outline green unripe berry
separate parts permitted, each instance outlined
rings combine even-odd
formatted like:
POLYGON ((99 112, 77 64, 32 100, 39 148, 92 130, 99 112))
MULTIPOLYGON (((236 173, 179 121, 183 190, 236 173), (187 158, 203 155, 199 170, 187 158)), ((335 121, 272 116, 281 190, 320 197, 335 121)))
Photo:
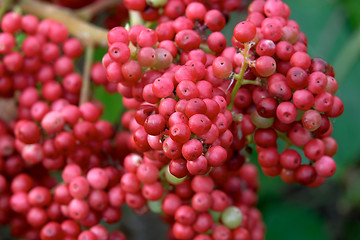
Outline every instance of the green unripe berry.
POLYGON ((148 206, 150 210, 151 211, 157 214, 163 213, 162 212, 162 199, 155 201, 147 201, 148 206))
POLYGON ((250 118, 251 118, 251 122, 258 128, 267 128, 271 127, 274 121, 274 118, 265 118, 260 116, 256 110, 252 112, 250 118))
POLYGON ((169 0, 146 0, 146 3, 151 6, 155 8, 159 8, 165 6, 168 1, 169 0))
POLYGON ((242 221, 242 214, 241 210, 237 207, 233 206, 231 206, 227 208, 222 212, 221 219, 222 223, 227 227, 231 229, 234 229, 240 226, 242 221))
POLYGON ((169 168, 170 167, 166 166, 165 177, 167 181, 171 184, 175 185, 179 184, 184 181, 186 177, 180 178, 175 177, 174 175, 170 173, 169 168))

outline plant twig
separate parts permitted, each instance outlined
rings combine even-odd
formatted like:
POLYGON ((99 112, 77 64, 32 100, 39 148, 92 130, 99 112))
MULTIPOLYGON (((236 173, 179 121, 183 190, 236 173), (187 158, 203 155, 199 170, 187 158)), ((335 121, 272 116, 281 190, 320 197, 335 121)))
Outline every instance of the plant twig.
POLYGON ((251 80, 243 79, 242 85, 252 85, 261 86, 261 82, 260 82, 256 80, 251 80))
POLYGON ((87 47, 85 53, 85 60, 83 74, 83 80, 82 85, 80 98, 79 105, 80 105, 88 101, 89 101, 90 87, 90 76, 92 63, 93 59, 94 51, 94 47, 90 45, 90 46, 87 47))
POLYGON ((97 14, 103 10, 113 6, 123 1, 121 0, 105 0, 101 1, 97 1, 93 3, 75 11, 75 14, 79 17, 84 20, 89 20, 97 14))
POLYGON ((293 145, 290 139, 282 132, 277 131, 277 133, 278 137, 282 139, 286 144, 285 149, 287 149, 291 146, 293 145))
POLYGON ((137 25, 144 25, 144 23, 141 16, 140 12, 132 10, 129 10, 130 27, 137 25))
POLYGON ((94 44, 98 44, 103 47, 107 47, 107 30, 96 26, 86 22, 77 17, 74 12, 66 8, 35 0, 19 0, 19 6, 23 12, 35 15, 41 18, 46 18, 61 22, 65 24, 71 34, 80 40, 86 46, 94 44))
POLYGON ((12 1, 13 0, 3 0, 5 1, 1 1, 0 14, 0 19, 2 18, 6 11, 7 11, 8 7, 12 1))

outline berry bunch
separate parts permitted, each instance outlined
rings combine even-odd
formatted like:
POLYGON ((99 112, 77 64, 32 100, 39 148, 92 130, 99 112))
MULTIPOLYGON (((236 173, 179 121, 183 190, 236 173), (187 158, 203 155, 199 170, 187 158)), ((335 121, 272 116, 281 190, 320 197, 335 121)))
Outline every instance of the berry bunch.
MULTIPOLYGON (((143 157, 132 153, 123 160, 126 173, 122 176, 120 185, 124 192, 126 204, 136 212, 141 214, 149 210, 158 214, 170 225, 169 239, 250 239, 263 239, 265 230, 261 214, 255 207, 257 201, 258 177, 257 169, 252 164, 246 164, 237 171, 233 160, 233 165, 215 167, 209 175, 198 175, 180 179, 172 175, 169 170, 169 166, 153 159, 146 153, 143 157), (212 231, 210 235, 206 235, 208 231, 212 231), (212 225, 215 221, 217 226, 212 225)), ((184 171, 185 166, 180 170, 184 171)))
MULTIPOLYGON (((82 78, 75 70, 74 60, 82 55, 83 48, 79 40, 75 38, 70 38, 66 27, 61 23, 50 20, 44 20, 40 22, 35 16, 31 15, 20 16, 18 13, 11 12, 2 17, 1 26, 4 32, 0 33, 1 44, 0 55, 1 53, 0 90, 1 97, 12 97, 15 91, 21 91, 19 98, 19 117, 23 119, 32 119, 32 114, 42 114, 35 110, 31 110, 32 106, 40 111, 49 108, 46 103, 37 103, 42 100, 52 102, 62 98, 73 104, 77 104, 79 99, 79 94, 82 84, 82 78), (40 95, 36 90, 36 84, 44 85, 40 95), (62 78, 61 82, 55 81, 62 78)), ((36 116, 34 120, 38 120, 43 117, 36 116)))
MULTIPOLYGON (((214 76, 210 65, 214 55, 205 52, 199 48, 201 40, 202 29, 192 30, 199 18, 178 17, 173 23, 167 22, 153 30, 139 25, 132 27, 128 31, 122 27, 113 28, 108 34, 109 52, 104 56, 103 61, 109 81, 118 83, 118 92, 122 94, 124 106, 134 110, 123 116, 123 126, 133 132, 134 147, 141 152, 156 152, 157 159, 166 163, 170 162, 170 171, 178 178, 184 177, 189 171, 192 175, 207 173, 210 167, 220 166, 225 161, 233 139, 232 133, 229 129, 233 117, 230 111, 226 109, 227 105, 225 90, 219 87, 223 80, 214 76), (176 173, 177 165, 187 165, 186 170, 176 173), (180 64, 174 64, 174 59, 180 54, 180 64), (131 41, 132 50, 128 47, 131 41), (143 73, 143 67, 147 69, 143 73)), ((219 32, 213 32, 216 36, 207 40, 215 45, 216 40, 225 40, 218 43, 223 47, 211 48, 221 52, 226 45, 225 37, 219 32)), ((221 30, 225 24, 225 19, 218 10, 210 10, 218 12, 218 19, 211 18, 220 24, 213 30, 221 30)), ((200 3, 190 3, 186 9, 191 9, 187 12, 189 16, 194 5, 200 5, 205 11, 205 7, 200 3)))
MULTIPOLYGON (((119 169, 111 165, 124 158, 114 150, 117 143, 113 144, 111 140, 115 135, 113 127, 109 122, 100 119, 104 107, 98 102, 86 102, 78 106, 83 79, 75 70, 74 60, 82 55, 83 47, 78 39, 68 37, 68 30, 63 24, 50 20, 39 21, 34 15, 22 16, 14 12, 9 12, 1 19, 1 26, 4 32, 0 33, 1 57, 1 88, 1 97, 6 98, 17 96, 17 118, 8 124, 0 121, 0 189, 1 209, 0 224, 9 224, 13 236, 29 239, 95 239, 105 237, 111 239, 127 239, 123 233, 116 231, 110 234, 100 223, 101 218, 108 223, 118 222, 121 217, 121 196, 110 194, 112 188, 119 184, 121 173, 119 169), (51 171, 62 171, 63 184, 58 185, 56 179, 52 176, 51 171), (82 233, 82 227, 90 228, 82 233)), ((101 79, 106 79, 105 71, 101 65, 95 63, 92 70, 92 78, 94 82, 100 84, 101 79)))
MULTIPOLYGON (((320 185, 326 177, 330 177, 335 173, 336 165, 331 157, 335 154, 337 147, 336 141, 330 137, 332 130, 329 118, 340 116, 344 108, 341 100, 335 96, 337 85, 332 67, 320 58, 312 60, 306 52, 306 35, 301 32, 296 22, 288 19, 290 12, 288 6, 280 1, 254 1, 249 7, 249 18, 235 27, 232 41, 233 47, 226 47, 226 40, 220 32, 213 32, 207 38, 206 43, 212 52, 206 53, 198 47, 206 42, 200 37, 206 34, 197 26, 211 10, 202 14, 198 11, 194 13, 193 9, 206 9, 202 3, 189 3, 185 10, 185 16, 181 16, 170 22, 163 22, 154 30, 138 25, 127 30, 121 27, 114 28, 108 33, 109 51, 103 59, 109 82, 118 82, 118 92, 122 94, 124 105, 135 110, 124 116, 123 123, 133 134, 133 145, 140 152, 153 152, 156 160, 169 164, 170 171, 175 177, 181 178, 189 174, 194 175, 208 173, 210 168, 219 166, 228 161, 248 144, 254 142, 259 153, 259 162, 266 175, 273 176, 280 175, 285 182, 314 186, 320 185), (277 148, 278 137, 285 139, 287 145, 281 154, 277 148), (290 146, 296 146, 303 149, 309 163, 303 162, 300 154, 290 146), (167 24, 166 36, 159 30, 160 26, 167 24), (186 169, 182 171, 178 170, 180 165, 186 165, 186 169)), ((218 17, 216 30, 221 30, 224 18, 218 17)))
MULTIPOLYGON (((306 35, 300 31, 298 24, 292 20, 288 20, 290 12, 287 6, 280 1, 271 0, 269 1, 254 1, 249 7, 249 14, 247 21, 239 23, 234 30, 233 45, 243 51, 245 46, 246 52, 241 64, 246 60, 248 65, 243 75, 236 75, 242 80, 246 77, 252 80, 256 77, 262 86, 245 86, 240 88, 235 97, 234 104, 234 110, 250 118, 252 124, 245 127, 246 123, 240 123, 243 132, 254 133, 253 140, 257 147, 259 163, 264 173, 269 176, 275 176, 280 175, 283 181, 290 183, 296 182, 313 187, 321 185, 325 178, 333 175, 336 170, 336 164, 331 157, 337 152, 337 142, 331 137, 332 129, 332 124, 329 119, 340 116, 344 109, 342 101, 335 94, 338 87, 333 68, 323 60, 318 58, 311 59, 307 52, 307 42, 306 35), (280 152, 277 147, 277 137, 283 138, 287 144, 284 150, 280 152), (301 155, 294 149, 288 147, 295 146, 303 150, 305 156, 309 161, 302 160, 301 155), (251 45, 249 41, 256 43, 252 50, 246 46, 251 45)), ((235 68, 243 66, 236 63, 238 54, 234 53, 231 60, 235 68)), ((232 53, 237 51, 233 48, 232 53)))
POLYGON ((240 10, 243 6, 243 1, 239 0, 208 1, 200 2, 195 1, 171 0, 125 0, 124 4, 127 9, 140 12, 142 19, 149 22, 156 21, 160 23, 167 22, 171 21, 183 16, 185 14, 188 18, 192 20, 196 20, 198 24, 203 24, 205 28, 209 27, 212 32, 211 27, 219 24, 212 18, 219 16, 217 12, 207 10, 214 10, 222 12, 224 16, 228 17, 229 12, 240 10), (190 9, 187 5, 191 5, 190 9))

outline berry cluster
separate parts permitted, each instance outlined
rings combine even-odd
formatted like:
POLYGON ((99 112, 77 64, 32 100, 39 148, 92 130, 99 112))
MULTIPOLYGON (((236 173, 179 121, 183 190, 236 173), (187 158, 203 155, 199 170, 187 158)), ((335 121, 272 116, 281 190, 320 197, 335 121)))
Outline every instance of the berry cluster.
POLYGON ((243 6, 243 1, 239 0, 206 1, 178 0, 125 0, 124 4, 127 9, 140 12, 142 19, 149 22, 156 21, 159 23, 171 21, 183 16, 185 14, 189 19, 197 21, 197 23, 204 24, 204 28, 209 27, 210 31, 212 26, 217 25, 216 20, 211 18, 218 16, 217 13, 210 11, 213 10, 220 11, 227 19, 229 12, 240 10, 243 6), (190 9, 187 5, 191 5, 190 9))
MULTIPOLYGON (((239 23, 234 30, 233 44, 235 48, 244 49, 243 45, 249 45, 248 41, 253 41, 256 45, 246 53, 242 61, 247 61, 248 66, 242 76, 252 80, 256 78, 262 86, 245 86, 240 88, 235 97, 234 104, 234 110, 250 118, 252 124, 242 123, 242 132, 248 134, 254 133, 253 140, 257 147, 259 163, 264 173, 269 176, 275 176, 280 175, 283 181, 290 183, 296 182, 313 187, 321 185, 326 177, 332 176, 336 170, 336 164, 331 157, 337 152, 337 142, 331 137, 332 129, 332 124, 329 119, 340 116, 344 109, 342 101, 335 94, 338 87, 333 68, 320 58, 311 59, 307 52, 307 42, 306 35, 300 31, 298 24, 292 20, 288 20, 290 12, 287 6, 280 1, 272 0, 270 1, 254 1, 249 7, 249 14, 247 21, 239 23), (277 147, 277 137, 283 138, 287 144, 284 150, 280 153, 277 147), (302 160, 301 155, 294 149, 288 147, 295 146, 303 150, 305 156, 309 161, 302 160)), ((227 56, 234 56, 230 60, 235 68, 242 66, 237 64, 237 55, 236 50, 232 49, 233 55, 230 49, 227 56)))
MULTIPOLYGON (((79 99, 79 94, 82 84, 82 78, 75 70, 74 60, 82 55, 83 48, 79 40, 73 38, 69 38, 67 28, 61 23, 55 22, 51 20, 44 20, 40 22, 35 16, 31 15, 20 16, 18 13, 10 12, 3 17, 1 23, 1 27, 4 32, 0 33, 1 48, 0 49, 1 58, 0 73, 0 96, 5 97, 12 97, 15 91, 21 91, 19 98, 20 107, 18 109, 20 119, 32 119, 34 114, 44 114, 49 107, 44 101, 53 102, 61 98, 73 104, 77 104, 79 99), (43 85, 40 95, 37 93, 36 87, 37 83, 43 85), (55 81, 62 78, 61 82, 55 81)), ((43 116, 35 116, 35 120, 40 120, 43 116)))
MULTIPOLYGON (((115 134, 113 127, 109 122, 100 119, 104 107, 98 102, 86 102, 78 106, 83 79, 75 70, 74 60, 82 55, 83 48, 79 40, 68 37, 68 30, 63 24, 49 20, 40 21, 33 15, 22 16, 14 12, 9 12, 1 20, 0 46, 1 58, 0 95, 4 98, 12 98, 15 94, 17 101, 17 118, 9 123, 0 122, 0 220, 1 224, 9 224, 12 236, 33 239, 97 239, 105 237, 111 239, 127 239, 123 233, 116 231, 110 234, 100 223, 101 219, 108 223, 118 222, 121 217, 121 204, 118 194, 110 194, 112 188, 119 184, 121 172, 114 164, 123 159, 123 154, 114 149, 123 149, 126 155, 127 149, 115 147, 122 141, 111 141, 115 134), (51 171, 62 171, 63 184, 58 184, 51 171), (90 229, 83 232, 83 227, 90 229)), ((92 80, 99 85, 102 78, 106 80, 105 71, 101 65, 95 63, 92 70, 92 80)))

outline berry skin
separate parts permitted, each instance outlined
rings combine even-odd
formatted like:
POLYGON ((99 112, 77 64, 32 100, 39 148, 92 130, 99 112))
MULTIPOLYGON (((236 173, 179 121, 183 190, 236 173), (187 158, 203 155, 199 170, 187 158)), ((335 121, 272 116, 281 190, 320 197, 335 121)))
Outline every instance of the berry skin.
POLYGON ((256 60, 255 67, 257 73, 262 77, 268 77, 272 75, 275 72, 276 68, 276 64, 275 60, 271 57, 267 56, 261 56, 256 60))
POLYGON ((302 117, 302 124, 304 127, 306 129, 310 131, 314 131, 318 129, 320 127, 322 120, 321 116, 319 112, 314 110, 309 110, 305 112, 302 117))
POLYGON ((227 58, 223 57, 219 57, 215 59, 212 64, 214 74, 216 77, 225 79, 225 78, 229 77, 233 70, 231 61, 227 58))
POLYGON ((113 61, 115 61, 119 63, 124 63, 129 59, 130 55, 130 51, 129 47, 125 44, 121 42, 115 42, 110 46, 109 51, 110 57, 111 57, 113 61))
POLYGON ((306 185, 311 183, 315 180, 316 176, 316 173, 315 168, 309 165, 301 165, 295 172, 295 177, 297 182, 302 185, 306 185))
POLYGON ((245 43, 250 41, 253 40, 256 34, 256 26, 252 22, 246 21, 244 21, 237 24, 234 29, 234 35, 237 41, 245 43))
POLYGON ((334 160, 330 157, 328 156, 324 156, 317 160, 314 165, 317 175, 321 176, 322 177, 330 177, 335 174, 336 170, 336 164, 334 160))
POLYGON ((297 110, 295 106, 290 102, 283 102, 279 104, 276 111, 276 115, 278 119, 282 122, 287 124, 291 123, 295 121, 297 116, 297 110))

